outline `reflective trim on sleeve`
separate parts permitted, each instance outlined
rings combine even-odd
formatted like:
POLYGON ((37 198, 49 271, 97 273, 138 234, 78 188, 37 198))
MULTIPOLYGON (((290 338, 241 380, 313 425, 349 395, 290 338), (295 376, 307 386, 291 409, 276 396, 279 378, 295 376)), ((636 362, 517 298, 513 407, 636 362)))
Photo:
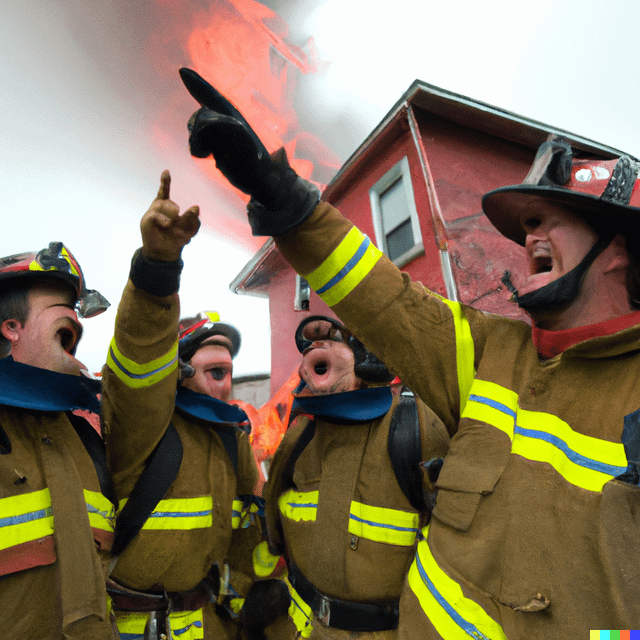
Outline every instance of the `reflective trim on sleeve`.
POLYGON ((303 638, 308 638, 311 634, 313 630, 312 622, 314 617, 311 609, 293 587, 287 577, 283 577, 284 580, 288 587, 291 598, 291 601, 288 613, 300 635, 303 638))
POLYGON ((308 492, 297 492, 291 489, 281 495, 279 499, 279 508, 283 516, 289 519, 297 522, 302 521, 315 521, 317 512, 319 493, 318 491, 308 492))
POLYGON ((54 529, 54 521, 49 490, 46 488, 38 491, 4 498, 0 499, 0 551, 25 543, 53 535, 54 529))
POLYGON ((357 228, 353 227, 340 243, 318 268, 311 273, 304 276, 310 285, 327 305, 333 306, 339 302, 355 288, 371 270, 383 253, 357 228))
POLYGON ((91 491, 84 489, 84 495, 86 504, 92 529, 97 529, 112 533, 114 532, 116 512, 115 506, 101 493, 91 491))
POLYGON ((462 307, 460 303, 449 300, 435 293, 431 292, 431 294, 439 299, 447 305, 451 311, 453 317, 456 345, 456 362, 459 392, 460 398, 460 414, 464 410, 471 387, 475 376, 474 359, 474 345, 469 323, 466 317, 462 312, 462 307))
MULTIPOLYGON (((213 499, 211 495, 192 498, 184 498, 164 499, 159 502, 142 527, 143 530, 186 530, 207 528, 212 526, 212 517, 213 499)), ((120 501, 120 510, 126 504, 127 498, 120 501)))
POLYGON ((168 376, 177 368, 178 360, 178 340, 166 354, 148 363, 140 364, 124 356, 119 350, 114 336, 111 342, 107 359, 107 365, 124 384, 132 388, 142 388, 151 386, 159 382, 168 376))
MULTIPOLYGON (((430 551, 427 540, 421 540, 418 545, 418 551, 409 571, 408 578, 409 586, 418 599, 424 613, 444 640, 507 640, 501 626, 489 616, 479 604, 464 596, 461 586, 439 567, 430 551)), ((422 530, 427 538, 429 526, 422 530)))
POLYGON ((628 465, 623 445, 578 433, 557 416, 547 413, 529 411, 519 408, 516 393, 497 384, 476 379, 473 384, 469 401, 461 417, 484 422, 506 433, 512 440, 512 453, 532 461, 550 464, 567 482, 584 489, 597 492, 601 491, 605 483, 624 472, 628 465))
POLYGON ((419 515, 415 513, 367 505, 352 500, 350 510, 349 533, 372 541, 402 546, 411 546, 416 542, 416 537, 419 532, 419 515))

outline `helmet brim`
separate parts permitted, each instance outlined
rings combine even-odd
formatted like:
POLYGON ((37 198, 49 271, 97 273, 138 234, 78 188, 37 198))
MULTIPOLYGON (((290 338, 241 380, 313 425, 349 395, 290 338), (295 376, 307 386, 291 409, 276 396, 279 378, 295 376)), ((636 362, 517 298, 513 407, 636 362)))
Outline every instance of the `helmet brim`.
POLYGON ((602 225, 609 227, 613 224, 617 226, 621 233, 625 234, 640 227, 639 211, 637 207, 610 202, 593 195, 571 191, 565 188, 550 186, 520 184, 503 187, 486 193, 482 199, 482 209, 489 220, 502 235, 524 247, 526 236, 521 221, 524 214, 533 213, 538 209, 542 200, 562 205, 594 226, 602 225))

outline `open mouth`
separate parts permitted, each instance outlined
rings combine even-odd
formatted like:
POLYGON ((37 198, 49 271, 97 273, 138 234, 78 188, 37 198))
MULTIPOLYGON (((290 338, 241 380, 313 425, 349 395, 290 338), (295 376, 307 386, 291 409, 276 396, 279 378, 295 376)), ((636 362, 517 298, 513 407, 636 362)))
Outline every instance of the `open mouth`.
POLYGON ((535 274, 546 273, 551 271, 553 266, 551 256, 536 256, 533 261, 533 270, 535 274))
POLYGON ((326 374, 328 370, 328 367, 326 362, 319 362, 314 365, 314 371, 317 375, 321 376, 326 374))
POLYGON ((77 334, 72 328, 68 327, 63 327, 57 331, 57 336, 59 337, 60 343, 63 349, 68 353, 73 354, 78 338, 77 334))

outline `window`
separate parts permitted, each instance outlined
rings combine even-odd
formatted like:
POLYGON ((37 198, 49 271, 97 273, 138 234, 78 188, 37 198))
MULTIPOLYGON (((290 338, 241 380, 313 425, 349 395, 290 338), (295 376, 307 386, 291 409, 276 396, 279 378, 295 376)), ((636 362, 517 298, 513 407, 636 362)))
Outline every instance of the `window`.
POLYGON ((405 157, 370 188, 370 198, 377 246, 398 266, 403 266, 424 252, 409 170, 408 159, 405 157))

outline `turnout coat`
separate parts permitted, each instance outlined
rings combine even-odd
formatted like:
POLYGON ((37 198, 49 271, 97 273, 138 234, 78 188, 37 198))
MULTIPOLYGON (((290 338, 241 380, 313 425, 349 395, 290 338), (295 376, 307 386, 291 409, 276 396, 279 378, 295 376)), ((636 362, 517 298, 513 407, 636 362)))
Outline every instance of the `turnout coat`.
POLYGON ((640 408, 640 313, 584 329, 582 341, 541 360, 535 343, 557 340, 557 332, 537 332, 534 344, 531 327, 524 323, 490 315, 442 298, 402 273, 329 204, 320 203, 311 217, 291 233, 276 239, 280 251, 331 307, 348 327, 434 410, 451 432, 457 430, 437 482, 437 503, 410 571, 400 605, 400 638, 552 639, 585 637, 591 629, 636 629, 640 623, 640 489, 634 472, 619 478, 638 457, 638 415, 640 408))
MULTIPOLYGON (((305 415, 298 416, 287 431, 274 457, 265 489, 267 519, 270 542, 279 552, 285 551, 290 570, 292 562, 319 593, 348 602, 361 603, 390 603, 397 608, 403 582, 414 555, 421 528, 428 520, 428 513, 417 513, 401 490, 393 470, 388 451, 389 429, 400 397, 387 388, 391 402, 376 419, 349 423, 315 417, 315 433, 292 467, 292 452, 312 418, 305 415)), ((303 638, 353 638, 353 631, 325 627, 289 581, 291 595, 290 622, 286 631, 281 624, 277 638, 296 637, 296 630, 303 638)), ((427 460, 443 456, 447 449, 449 436, 441 421, 418 399, 416 405, 420 436, 418 459, 427 460)), ((357 637, 397 638, 396 630, 360 632, 357 637)), ((365 390, 321 396, 319 400, 332 404, 336 396, 357 395, 365 390)), ((414 424, 399 424, 397 428, 414 429, 414 424)))

